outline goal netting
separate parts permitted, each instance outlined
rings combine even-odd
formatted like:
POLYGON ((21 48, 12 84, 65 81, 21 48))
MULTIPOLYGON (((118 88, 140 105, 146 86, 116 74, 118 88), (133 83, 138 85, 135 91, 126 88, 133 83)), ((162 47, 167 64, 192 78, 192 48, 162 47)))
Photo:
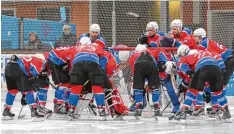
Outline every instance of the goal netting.
POLYGON ((131 46, 135 46, 137 43, 137 38, 142 34, 145 29, 146 24, 150 21, 157 21, 160 30, 167 33, 170 29, 170 22, 174 19, 181 19, 186 27, 190 28, 193 30, 200 27, 204 27, 207 31, 209 37, 227 46, 231 47, 233 43, 234 26, 233 22, 234 18, 234 1, 228 0, 224 0, 220 1, 216 0, 164 0, 111 0, 106 1, 92 0, 67 0, 69 1, 61 0, 56 1, 44 0, 33 1, 3 0, 1 8, 2 16, 2 49, 28 49, 24 46, 30 41, 28 36, 30 32, 35 32, 42 43, 44 49, 51 49, 51 46, 63 35, 62 26, 67 23, 67 24, 71 25, 72 33, 78 37, 83 33, 88 32, 90 24, 97 23, 101 25, 101 33, 107 41, 109 47, 110 46, 120 43, 131 46))

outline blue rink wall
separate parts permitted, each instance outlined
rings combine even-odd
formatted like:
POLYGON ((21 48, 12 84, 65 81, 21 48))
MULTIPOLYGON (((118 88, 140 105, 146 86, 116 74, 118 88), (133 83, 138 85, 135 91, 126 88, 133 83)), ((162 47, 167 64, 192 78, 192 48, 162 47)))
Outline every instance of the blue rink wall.
MULTIPOLYGON (((12 54, 1 54, 1 84, 2 86, 6 85, 5 82, 5 74, 4 76, 5 67, 10 58, 12 54)), ((234 96, 234 74, 233 74, 226 88, 227 92, 227 96, 234 96)), ((26 56, 27 54, 16 54, 19 56, 26 56)), ((28 54, 29 55, 30 57, 30 54, 28 54)))
MULTIPOLYGON (((1 33, 1 48, 4 49, 18 49, 20 48, 19 39, 19 33, 23 31, 24 35, 24 44, 28 44, 29 32, 33 32, 37 33, 38 37, 42 42, 42 43, 46 45, 53 44, 56 42, 63 33, 63 28, 64 22, 60 21, 51 21, 41 20, 29 19, 25 18, 22 20, 18 18, 14 17, 6 16, 1 15, 1 28, 2 26, 1 33), (20 24, 19 26, 20 21, 23 25, 23 27, 20 32, 20 24)), ((71 32, 76 35, 76 25, 74 24, 69 24, 71 27, 71 32)))

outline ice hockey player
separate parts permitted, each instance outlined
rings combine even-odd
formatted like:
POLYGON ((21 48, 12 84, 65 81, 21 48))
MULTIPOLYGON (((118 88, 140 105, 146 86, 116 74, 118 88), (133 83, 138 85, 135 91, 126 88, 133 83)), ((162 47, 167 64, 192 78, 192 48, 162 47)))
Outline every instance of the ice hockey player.
MULTIPOLYGON (((207 38, 206 36, 206 32, 203 28, 199 28, 194 31, 193 35, 195 39, 199 49, 204 50, 204 49, 209 51, 210 52, 220 54, 225 63, 226 67, 226 71, 225 69, 223 76, 224 84, 225 87, 227 85, 230 79, 232 74, 233 74, 234 68, 234 54, 233 50, 229 49, 221 44, 218 43, 214 41, 207 38)), ((215 112, 216 110, 217 112, 219 111, 219 107, 217 110, 216 109, 212 109, 208 108, 208 113, 214 114, 215 112)), ((208 90, 210 90, 209 88, 208 90)), ((209 94, 208 95, 209 97, 209 94)))
MULTIPOLYGON (((212 107, 215 108, 215 112, 219 106, 218 101, 213 96, 211 99, 211 91, 209 87, 209 83, 207 81, 204 88, 204 92, 199 92, 196 97, 195 101, 192 103, 194 104, 194 108, 192 109, 191 110, 192 115, 196 116, 203 115, 205 114, 204 105, 204 101, 206 101, 206 103, 211 103, 212 107)), ((211 53, 205 50, 199 50, 193 49, 195 50, 190 50, 189 53, 190 55, 194 54, 203 53, 210 53, 210 54, 216 61, 221 71, 222 74, 222 76, 225 71, 225 67, 226 67, 223 60, 219 54, 211 53)), ((180 84, 179 88, 181 91, 182 92, 186 92, 186 91, 188 88, 189 82, 190 84, 191 78, 187 75, 182 72, 183 71, 178 71, 178 74, 182 80, 181 84, 180 84)), ((208 113, 213 114, 214 117, 216 113, 214 112, 210 112, 208 113)), ((220 113, 222 113, 221 107, 220 109, 220 113)))
POLYGON ((183 44, 187 45, 191 48, 189 49, 196 49, 197 47, 197 46, 194 39, 192 35, 192 30, 188 28, 184 27, 182 21, 180 19, 176 19, 172 21, 170 25, 171 29, 170 34, 169 32, 169 36, 173 37, 174 38, 178 41, 179 41, 183 44))
POLYGON ((233 73, 234 69, 234 52, 233 50, 228 48, 223 45, 216 42, 212 40, 207 38, 206 36, 206 32, 203 28, 199 28, 195 30, 193 35, 196 40, 196 43, 201 46, 206 50, 211 51, 209 52, 220 54, 224 61, 226 66, 226 70, 223 78, 224 80, 224 85, 226 86, 228 83, 233 73))
POLYGON ((181 44, 182 43, 178 41, 174 38, 170 36, 161 36, 163 37, 159 37, 156 41, 150 43, 149 46, 150 47, 179 47, 181 44))
POLYGON ((165 33, 161 31, 158 31, 159 27, 157 23, 158 22, 152 21, 148 23, 146 27, 146 31, 148 31, 143 35, 138 39, 140 44, 146 44, 148 45, 152 42, 156 42, 154 41, 158 40, 159 37, 164 36, 165 36, 165 33))
POLYGON ((69 102, 70 108, 68 112, 68 115, 70 119, 75 118, 74 112, 79 101, 81 92, 84 84, 88 81, 90 81, 92 86, 92 90, 94 94, 94 97, 96 101, 97 107, 99 111, 99 115, 105 120, 106 114, 105 110, 104 95, 104 90, 102 86, 104 85, 104 77, 103 72, 100 66, 99 59, 100 58, 102 57, 104 53, 104 49, 102 48, 100 44, 93 43, 90 45, 80 45, 70 53, 70 59, 72 63, 72 68, 70 74, 71 93, 69 97, 69 102))
POLYGON ((200 92, 202 92, 206 82, 210 84, 212 95, 216 100, 218 100, 219 105, 222 107, 223 113, 222 119, 226 122, 231 122, 231 114, 230 114, 228 106, 226 97, 223 91, 223 83, 221 71, 218 65, 218 64, 211 54, 211 53, 207 52, 192 54, 190 56, 190 51, 189 47, 185 45, 182 45, 178 48, 177 53, 179 57, 181 57, 178 63, 179 70, 180 70, 185 74, 192 78, 191 83, 190 81, 189 89, 187 90, 185 99, 180 111, 176 114, 174 119, 177 120, 181 121, 182 125, 186 119, 186 115, 189 108, 191 107, 193 100, 195 100, 197 95, 200 92))
MULTIPOLYGON (((176 67, 175 62, 171 62, 169 61, 173 61, 171 55, 162 49, 161 50, 158 54, 158 56, 156 60, 158 65, 159 70, 159 74, 160 78, 167 90, 167 92, 169 96, 172 101, 173 106, 172 111, 172 113, 176 113, 179 109, 180 105, 177 95, 175 92, 170 76, 170 74, 167 74, 165 71, 168 65, 169 66, 173 66, 172 64, 174 63, 175 68, 176 67), (170 62, 167 62, 168 61, 170 62), (169 64, 166 64, 167 63, 169 64)), ((164 37, 160 37, 156 42, 150 42, 149 46, 154 47, 178 47, 182 44, 180 42, 175 40, 174 38, 167 36, 162 36, 164 37)))
POLYGON ((133 82, 134 98, 136 105, 136 109, 134 115, 137 119, 141 116, 143 108, 143 97, 145 82, 145 80, 148 80, 148 86, 152 93, 152 100, 154 104, 154 116, 159 116, 160 114, 160 106, 159 101, 160 101, 159 82, 160 84, 159 78, 158 69, 156 61, 156 53, 151 51, 147 49, 145 45, 138 44, 134 52, 131 56, 129 61, 131 66, 131 69, 133 73, 133 82))
POLYGON ((94 43, 95 42, 102 45, 105 45, 101 47, 105 47, 106 45, 106 40, 101 36, 100 31, 101 33, 101 29, 99 25, 100 24, 93 24, 90 26, 90 30, 89 33, 82 34, 79 38, 79 42, 78 40, 77 45, 79 44, 80 40, 84 37, 89 37, 91 41, 91 43, 94 43))
MULTIPOLYGON (((34 93, 33 89, 37 91, 38 89, 40 92, 38 95, 40 96, 36 97, 41 101, 46 101, 46 99, 42 99, 47 95, 44 92, 42 96, 40 94, 41 92, 39 87, 36 85, 40 84, 40 80, 38 84, 38 79, 41 79, 47 78, 47 72, 45 68, 45 64, 46 62, 43 56, 34 55, 34 56, 17 57, 16 55, 13 55, 10 60, 5 69, 5 74, 8 92, 6 96, 6 98, 5 107, 3 112, 2 115, 6 117, 14 117, 15 115, 10 111, 11 107, 13 104, 15 97, 19 90, 21 92, 25 95, 25 100, 27 101, 22 105, 28 104, 30 109, 31 109, 31 117, 44 117, 44 114, 49 111, 43 106, 39 105, 38 106, 35 99, 34 98, 34 93)), ((43 88, 43 91, 46 92, 43 88)))
POLYGON ((54 109, 55 113, 58 113, 63 114, 67 113, 68 107, 68 100, 70 93, 70 79, 69 72, 71 68, 70 64, 69 55, 69 50, 75 48, 75 46, 73 47, 61 47, 54 49, 49 52, 49 55, 47 60, 52 77, 52 81, 53 79, 55 86, 56 84, 54 103, 54 109))

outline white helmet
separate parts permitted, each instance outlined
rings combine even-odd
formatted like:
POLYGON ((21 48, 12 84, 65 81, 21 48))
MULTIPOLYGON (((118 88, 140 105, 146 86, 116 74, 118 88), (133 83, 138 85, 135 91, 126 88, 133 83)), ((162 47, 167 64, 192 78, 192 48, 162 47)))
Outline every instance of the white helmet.
POLYGON ((168 74, 176 74, 176 63, 171 61, 167 61, 165 65, 166 65, 166 70, 164 71, 168 74))
POLYGON ((82 45, 90 45, 92 43, 90 38, 88 37, 82 37, 79 42, 81 46, 82 45))
POLYGON ((135 49, 135 51, 142 51, 147 50, 147 49, 146 45, 138 44, 135 49))
POLYGON ((177 50, 177 53, 178 57, 184 56, 188 55, 188 54, 190 50, 190 48, 186 45, 180 45, 177 50))
POLYGON ((198 51, 194 49, 192 50, 190 50, 188 54, 189 55, 198 54, 198 51))
POLYGON ((119 51, 119 52, 118 56, 121 61, 127 61, 129 59, 130 55, 130 51, 119 51))
POLYGON ((96 32, 100 33, 100 29, 101 31, 99 24, 92 24, 90 27, 90 32, 96 32))
POLYGON ((195 36, 201 36, 202 39, 206 37, 206 32, 203 28, 199 28, 195 30, 193 34, 195 36))
POLYGON ((159 27, 157 23, 158 22, 153 21, 151 22, 149 22, 146 27, 147 32, 149 29, 155 29, 153 30, 157 31, 159 27))
POLYGON ((181 20, 179 19, 175 19, 171 22, 170 26, 173 27, 178 27, 182 28, 183 24, 181 20))

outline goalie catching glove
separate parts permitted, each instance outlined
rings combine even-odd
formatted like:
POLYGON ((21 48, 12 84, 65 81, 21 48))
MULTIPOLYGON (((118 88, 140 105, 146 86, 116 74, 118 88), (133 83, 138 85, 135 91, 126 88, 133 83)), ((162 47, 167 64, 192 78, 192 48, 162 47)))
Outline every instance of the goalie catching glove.
POLYGON ((177 70, 176 69, 176 63, 171 61, 167 61, 165 64, 166 67, 165 72, 168 74, 174 74, 175 75, 177 70))

